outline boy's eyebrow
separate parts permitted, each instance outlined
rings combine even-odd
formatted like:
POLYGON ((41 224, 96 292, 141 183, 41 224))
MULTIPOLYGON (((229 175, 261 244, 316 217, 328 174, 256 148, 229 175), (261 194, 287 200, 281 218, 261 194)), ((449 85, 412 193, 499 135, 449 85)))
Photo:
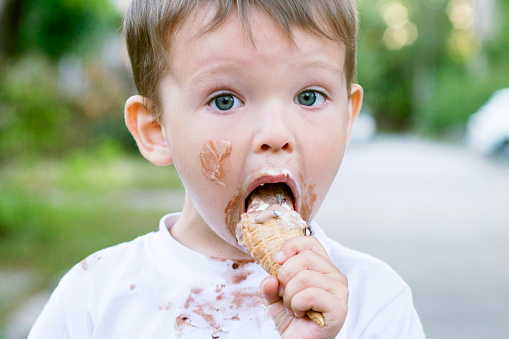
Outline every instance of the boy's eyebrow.
POLYGON ((238 71, 241 67, 237 66, 234 64, 220 64, 222 65, 205 67, 192 76, 190 83, 194 87, 205 79, 213 77, 218 74, 226 72, 238 71))
POLYGON ((342 81, 344 80, 344 74, 342 70, 334 64, 329 63, 321 61, 314 61, 316 62, 309 63, 307 66, 315 68, 321 68, 326 70, 327 71, 332 73, 342 81))
MULTIPOLYGON (((223 64, 216 66, 209 66, 202 69, 197 72, 192 78, 190 82, 191 86, 195 86, 202 82, 205 79, 213 77, 218 74, 226 72, 238 71, 241 67, 233 63, 229 64, 223 64)), ((303 65, 303 66, 313 68, 320 68, 326 71, 331 73, 342 81, 344 80, 344 73, 340 68, 333 64, 321 61, 315 61, 303 65)))

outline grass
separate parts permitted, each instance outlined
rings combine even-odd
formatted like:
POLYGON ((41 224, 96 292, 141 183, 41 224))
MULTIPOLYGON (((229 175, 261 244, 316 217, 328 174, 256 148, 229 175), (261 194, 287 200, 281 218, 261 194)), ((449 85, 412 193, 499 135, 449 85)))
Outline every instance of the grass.
MULTIPOLYGON (((112 144, 104 144, 93 151, 77 151, 61 159, 26 160, 0 166, 0 269, 7 270, 27 269, 33 272, 34 279, 31 283, 31 292, 52 287, 56 279, 73 265, 97 250, 123 242, 157 229, 160 216, 173 210, 133 208, 126 193, 141 190, 164 189, 178 191, 184 191, 174 167, 161 168, 151 164, 140 156, 126 155, 112 144)), ((1 304, 0 309, 0 329, 9 310, 17 305, 1 304)))

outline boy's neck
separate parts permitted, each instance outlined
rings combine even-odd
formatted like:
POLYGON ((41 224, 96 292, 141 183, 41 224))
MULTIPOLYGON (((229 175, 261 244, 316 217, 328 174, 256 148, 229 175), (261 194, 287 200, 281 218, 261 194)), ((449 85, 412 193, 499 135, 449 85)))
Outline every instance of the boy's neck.
POLYGON ((169 230, 173 238, 183 245, 195 251, 210 257, 222 259, 242 260, 247 259, 252 259, 250 255, 229 244, 216 234, 207 224, 196 209, 187 193, 182 214, 175 224, 169 230))

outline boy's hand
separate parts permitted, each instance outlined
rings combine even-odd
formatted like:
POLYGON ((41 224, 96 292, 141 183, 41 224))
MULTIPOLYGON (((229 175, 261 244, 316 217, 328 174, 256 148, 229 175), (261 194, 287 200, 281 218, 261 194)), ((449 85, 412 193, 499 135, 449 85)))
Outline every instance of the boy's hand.
POLYGON ((282 247, 281 251, 276 258, 277 263, 282 264, 277 277, 270 276, 261 282, 262 292, 268 304, 269 311, 282 338, 335 338, 342 327, 347 314, 348 286, 347 279, 331 261, 325 250, 317 239, 312 236, 290 238, 282 247), (322 313, 326 324, 321 328, 305 315, 311 309, 322 313))

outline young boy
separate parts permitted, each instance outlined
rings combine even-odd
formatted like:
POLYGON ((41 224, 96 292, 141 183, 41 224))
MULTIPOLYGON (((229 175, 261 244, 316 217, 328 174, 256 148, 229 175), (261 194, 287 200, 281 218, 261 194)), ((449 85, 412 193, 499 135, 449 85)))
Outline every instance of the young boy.
POLYGON ((125 110, 126 123, 144 157, 159 166, 174 164, 187 191, 183 211, 163 217, 158 231, 92 255, 76 266, 63 278, 32 330, 31 338, 424 338, 422 328, 413 306, 410 289, 393 270, 376 259, 345 248, 327 237, 313 219, 336 174, 362 101, 362 88, 354 83, 357 16, 353 0, 180 1, 174 0, 134 0, 125 18, 125 31, 135 80, 140 95, 129 98, 125 110), (293 238, 285 243, 276 258, 281 267, 277 276, 268 276, 238 242, 236 230, 250 193, 264 185, 289 189, 293 207, 309 225, 313 235, 293 238), (320 328, 305 315, 309 309, 322 313, 325 325, 320 328))

